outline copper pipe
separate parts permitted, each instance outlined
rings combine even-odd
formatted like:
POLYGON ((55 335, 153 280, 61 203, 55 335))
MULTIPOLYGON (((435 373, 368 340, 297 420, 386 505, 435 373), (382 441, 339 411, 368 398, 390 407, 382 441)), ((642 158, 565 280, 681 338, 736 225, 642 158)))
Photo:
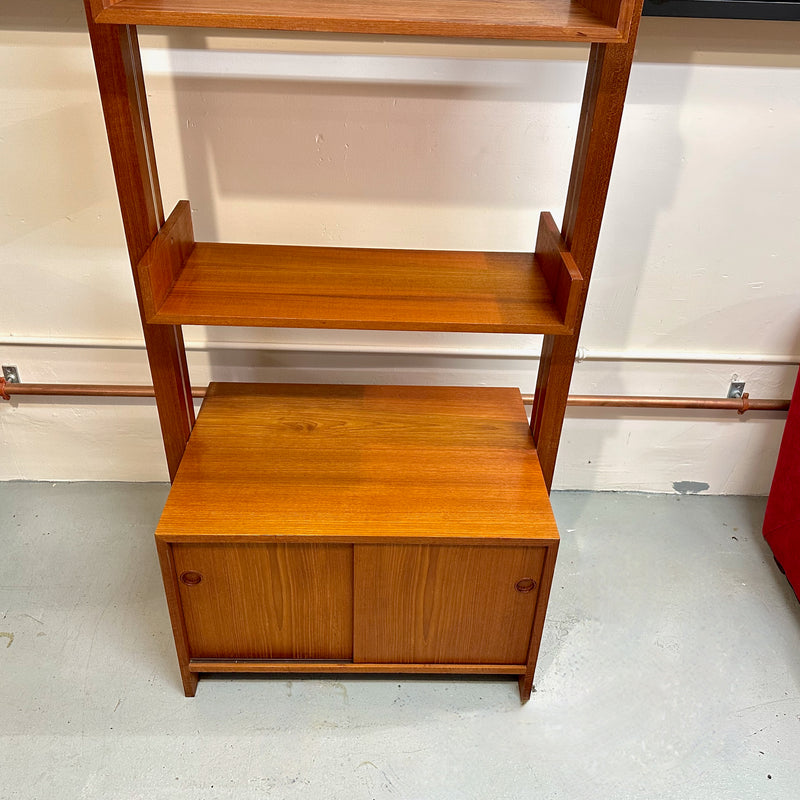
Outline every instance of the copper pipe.
MULTIPOLYGON (((155 396, 152 385, 118 385, 96 384, 63 384, 5 383, 5 390, 8 395, 95 397, 141 397, 146 398, 155 396)), ((192 395, 200 398, 205 397, 206 388, 193 388, 192 395)))
POLYGON ((574 395, 569 397, 568 405, 578 407, 621 407, 651 409, 693 409, 716 410, 735 410, 741 413, 749 411, 787 411, 791 401, 782 399, 752 399, 746 394, 740 398, 659 397, 645 396, 602 396, 590 395, 584 396, 574 395))
MULTIPOLYGON (((747 396, 740 398, 655 397, 651 396, 579 395, 570 395, 568 405, 574 407, 608 407, 654 409, 680 409, 733 410, 743 413, 747 411, 786 411, 791 403, 787 399, 752 399, 747 396)), ((8 395, 52 396, 121 397, 154 397, 153 387, 146 385, 64 384, 13 384, 5 383, 4 388, 8 395)), ((196 387, 192 389, 192 397, 203 398, 206 392, 205 387, 196 387)), ((523 394, 524 403, 531 404, 534 395, 523 394)))

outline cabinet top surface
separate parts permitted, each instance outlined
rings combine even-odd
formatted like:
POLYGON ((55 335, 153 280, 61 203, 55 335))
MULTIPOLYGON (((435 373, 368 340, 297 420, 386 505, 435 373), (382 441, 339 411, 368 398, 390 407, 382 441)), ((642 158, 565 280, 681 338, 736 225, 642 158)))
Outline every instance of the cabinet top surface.
POLYGON ((623 41, 626 34, 625 14, 618 28, 614 13, 628 0, 591 0, 584 5, 574 0, 439 0, 435 4, 424 0, 270 0, 92 0, 95 20, 102 23, 147 25, 189 26, 424 36, 572 41, 623 41), (600 14, 593 12, 588 5, 604 9, 600 14))
POLYGON ((346 541, 465 539, 486 541, 557 540, 558 535, 518 389, 380 386, 327 386, 211 383, 156 533, 167 541, 215 538, 221 541, 246 539, 259 534, 286 540, 320 538, 346 541))

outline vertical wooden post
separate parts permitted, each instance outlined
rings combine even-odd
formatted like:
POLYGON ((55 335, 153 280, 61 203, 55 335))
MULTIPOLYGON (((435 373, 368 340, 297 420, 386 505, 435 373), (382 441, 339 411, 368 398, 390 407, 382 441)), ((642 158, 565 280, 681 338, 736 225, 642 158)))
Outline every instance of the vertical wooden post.
POLYGON ((539 591, 526 664, 526 672, 518 677, 518 683, 521 703, 525 704, 529 700, 533 687, 533 680, 541 642, 547 608, 553 580, 558 548, 557 542, 547 547, 545 561, 542 570, 539 591))
POLYGON ((148 325, 144 318, 136 266, 164 222, 164 216, 156 166, 136 30, 134 26, 96 25, 93 21, 89 0, 85 0, 87 19, 130 260, 134 271, 134 278, 170 476, 174 478, 194 422, 194 411, 181 327, 148 325))
POLYGON ((186 630, 180 596, 177 573, 174 562, 172 545, 157 538, 156 543, 173 634, 184 692, 186 697, 195 697, 198 681, 198 675, 190 670, 189 665, 190 659, 189 642, 186 630))
POLYGON ((583 289, 574 334, 570 336, 545 336, 539 368, 531 421, 531 427, 548 491, 551 486, 585 305, 608 190, 641 13, 642 0, 637 0, 628 42, 621 44, 593 44, 590 54, 576 145, 562 229, 562 236, 584 278, 583 289))

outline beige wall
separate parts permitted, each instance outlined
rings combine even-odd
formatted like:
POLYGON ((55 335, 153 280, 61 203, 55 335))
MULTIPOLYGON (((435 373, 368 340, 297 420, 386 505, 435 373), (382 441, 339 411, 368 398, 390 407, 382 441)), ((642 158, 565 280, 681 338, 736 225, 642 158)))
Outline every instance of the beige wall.
MULTIPOLYGON (((191 198, 198 237, 242 241, 468 249, 530 250, 540 209, 561 217, 583 74, 583 48, 342 39, 305 36, 257 37, 188 31, 143 33, 142 42, 165 206, 191 198)), ((800 354, 800 310, 796 281, 800 223, 800 23, 644 19, 582 342, 573 392, 723 396, 734 372, 754 397, 789 396, 800 354)), ((0 261, 0 361, 19 365, 24 381, 148 382, 87 36, 77 1, 12 2, 0 22, 0 261)), ((515 385, 533 391, 537 337, 213 329, 186 330, 194 384, 214 379, 301 380, 515 385)), ((672 491, 673 481, 704 481, 712 492, 766 492, 782 425, 780 416, 572 412, 566 424, 556 483, 563 487, 672 491)), ((157 480, 166 477, 153 404, 145 401, 21 400, 0 407, 0 478, 157 480)))

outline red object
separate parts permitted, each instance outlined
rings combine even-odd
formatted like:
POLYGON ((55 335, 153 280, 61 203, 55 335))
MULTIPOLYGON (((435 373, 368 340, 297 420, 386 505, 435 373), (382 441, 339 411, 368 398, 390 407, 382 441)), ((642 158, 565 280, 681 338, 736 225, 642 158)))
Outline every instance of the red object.
POLYGON ((775 472, 768 500, 763 528, 763 535, 772 550, 776 560, 800 600, 800 374, 795 386, 780 448, 775 472))

